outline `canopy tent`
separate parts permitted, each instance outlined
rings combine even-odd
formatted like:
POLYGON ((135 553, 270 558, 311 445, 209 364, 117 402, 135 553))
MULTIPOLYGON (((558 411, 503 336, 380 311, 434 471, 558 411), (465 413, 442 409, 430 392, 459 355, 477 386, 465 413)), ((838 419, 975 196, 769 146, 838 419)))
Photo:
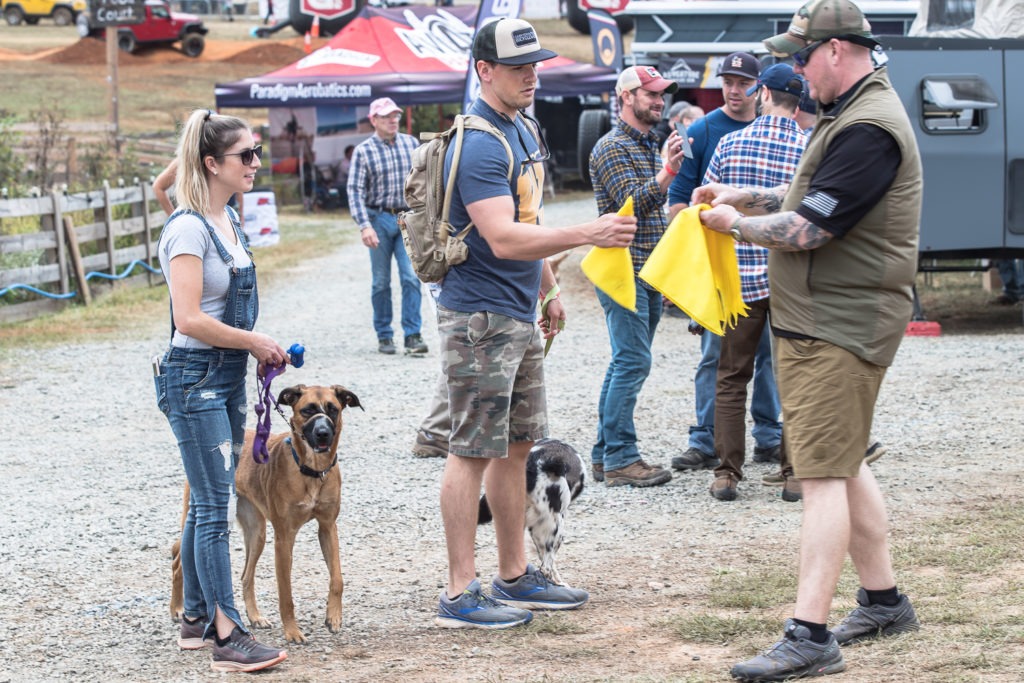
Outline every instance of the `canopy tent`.
MULTIPOLYGON (((439 7, 417 5, 387 9, 368 6, 326 45, 293 64, 261 76, 216 85, 216 107, 255 107, 345 105, 365 105, 380 97, 391 97, 399 106, 462 102, 477 7, 470 5, 439 7)), ((612 70, 559 57, 538 64, 538 97, 560 97, 597 94, 614 91, 617 74, 612 70)))

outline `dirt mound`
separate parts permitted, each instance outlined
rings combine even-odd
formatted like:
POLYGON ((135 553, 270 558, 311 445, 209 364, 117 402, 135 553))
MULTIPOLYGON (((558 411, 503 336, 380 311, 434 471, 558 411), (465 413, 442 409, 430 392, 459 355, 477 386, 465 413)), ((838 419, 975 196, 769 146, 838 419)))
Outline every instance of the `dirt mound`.
MULTIPOLYGON (((93 38, 82 38, 69 46, 49 52, 40 57, 39 61, 55 64, 88 65, 106 64, 106 42, 93 38)), ((131 56, 122 54, 120 59, 131 58, 131 56)))
POLYGON ((221 58, 220 62, 235 64, 253 64, 273 66, 283 66, 288 65, 302 58, 305 54, 303 49, 288 44, 277 42, 261 43, 242 50, 229 57, 221 58))

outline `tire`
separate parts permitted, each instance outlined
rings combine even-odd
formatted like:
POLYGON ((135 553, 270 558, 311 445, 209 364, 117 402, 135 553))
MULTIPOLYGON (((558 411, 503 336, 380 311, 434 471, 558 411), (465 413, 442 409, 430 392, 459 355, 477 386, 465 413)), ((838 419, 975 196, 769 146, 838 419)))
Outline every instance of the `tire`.
MULTIPOLYGON (((590 28, 586 10, 580 7, 579 0, 567 0, 567 16, 568 22, 573 29, 582 34, 586 35, 590 35, 590 28)), ((634 21, 631 16, 624 14, 618 14, 613 17, 615 20, 620 32, 624 35, 630 32, 634 27, 634 21)))
POLYGON ((118 48, 127 53, 131 53, 134 52, 137 46, 137 42, 134 34, 130 31, 123 31, 118 33, 117 40, 118 48))
POLYGON ((187 33, 182 40, 181 50, 186 55, 193 58, 199 57, 203 51, 205 46, 205 42, 204 38, 200 33, 187 33))
POLYGON ((87 14, 83 12, 78 15, 75 21, 76 30, 80 38, 87 38, 90 34, 89 18, 87 14))
POLYGON ((24 13, 20 7, 10 6, 5 8, 3 12, 5 21, 11 26, 17 26, 21 24, 24 19, 24 13))
POLYGON ((579 122, 577 148, 579 176, 587 187, 591 186, 589 167, 589 159, 591 151, 599 139, 611 129, 610 112, 604 109, 591 109, 581 112, 579 122))
POLYGON ((72 25, 74 18, 73 12, 68 7, 58 7, 53 10, 52 17, 56 26, 68 26, 72 25))

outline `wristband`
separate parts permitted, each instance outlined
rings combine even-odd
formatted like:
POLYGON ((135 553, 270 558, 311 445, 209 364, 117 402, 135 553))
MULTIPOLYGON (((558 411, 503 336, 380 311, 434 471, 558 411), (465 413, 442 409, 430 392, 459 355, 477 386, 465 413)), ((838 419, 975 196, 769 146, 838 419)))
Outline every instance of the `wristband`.
POLYGON ((559 298, 560 293, 560 289, 558 284, 556 283, 547 293, 546 295, 539 294, 538 297, 542 302, 542 306, 546 305, 550 301, 559 298))
POLYGON ((666 162, 664 165, 664 169, 669 175, 674 177, 678 175, 678 171, 673 170, 666 162))
POLYGON ((730 227, 729 231, 735 241, 740 242, 744 241, 744 240, 738 226, 741 219, 740 217, 737 217, 730 227))

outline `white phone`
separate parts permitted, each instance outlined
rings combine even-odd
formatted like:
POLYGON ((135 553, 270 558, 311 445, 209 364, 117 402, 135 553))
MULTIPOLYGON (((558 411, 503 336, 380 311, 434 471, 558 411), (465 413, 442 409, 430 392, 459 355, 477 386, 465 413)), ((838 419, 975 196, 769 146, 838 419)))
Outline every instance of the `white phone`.
POLYGON ((685 126, 681 123, 677 122, 675 125, 676 131, 681 139, 684 158, 693 159, 693 153, 688 138, 685 126))

